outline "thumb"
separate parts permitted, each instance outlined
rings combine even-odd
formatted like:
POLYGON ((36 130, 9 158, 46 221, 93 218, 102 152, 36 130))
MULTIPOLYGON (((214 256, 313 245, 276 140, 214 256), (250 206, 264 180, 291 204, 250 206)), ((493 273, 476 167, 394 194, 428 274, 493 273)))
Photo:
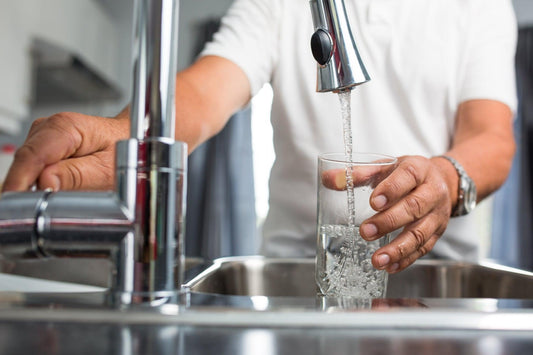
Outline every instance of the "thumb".
POLYGON ((114 185, 113 152, 98 152, 93 155, 63 160, 47 167, 42 171, 37 182, 38 189, 44 189, 51 188, 55 191, 64 190, 108 190, 113 189, 114 185))

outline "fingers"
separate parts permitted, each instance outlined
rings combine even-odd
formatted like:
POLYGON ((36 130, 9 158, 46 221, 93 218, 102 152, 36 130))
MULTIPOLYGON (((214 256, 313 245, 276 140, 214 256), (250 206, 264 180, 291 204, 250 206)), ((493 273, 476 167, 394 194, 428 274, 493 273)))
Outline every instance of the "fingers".
POLYGON ((3 191, 23 191, 27 190, 36 183, 40 188, 67 189, 89 189, 96 186, 108 188, 112 185, 112 171, 114 155, 114 145, 116 140, 127 135, 127 120, 110 119, 73 113, 60 113, 45 119, 38 119, 33 125, 24 144, 15 154, 14 161, 4 181, 3 191), (94 168, 89 168, 92 163, 94 168))
POLYGON ((372 258, 373 265, 378 269, 385 270, 390 273, 395 273, 401 271, 432 250, 434 246, 444 231, 445 227, 441 225, 439 219, 428 216, 428 217, 413 224, 405 228, 402 233, 387 245, 376 251, 372 258))
POLYGON ((384 235, 400 228, 420 218, 430 212, 434 207, 433 201, 436 193, 431 184, 423 184, 427 180, 428 172, 428 168, 423 159, 413 158, 401 161, 397 168, 383 181, 374 189, 370 199, 370 203, 373 209, 381 212, 366 220, 361 226, 361 235, 367 240, 374 240, 384 235))
POLYGON ((375 188, 371 196, 371 205, 378 213, 364 221, 360 228, 361 236, 367 240, 375 240, 403 227, 402 233, 393 241, 376 252, 372 260, 374 266, 379 269, 383 269, 389 272, 399 272, 427 253, 433 248, 436 242, 444 232, 450 217, 451 201, 448 188, 439 170, 435 168, 429 160, 421 157, 403 157, 395 171, 391 174, 375 188))
POLYGON ((332 169, 322 172, 321 181, 324 186, 330 189, 341 191, 346 190, 347 184, 347 170, 348 168, 352 178, 353 186, 370 186, 374 187, 374 181, 380 181, 394 169, 394 165, 388 164, 382 165, 355 165, 340 169, 332 169))
POLYGON ((433 211, 435 207, 431 202, 434 195, 434 191, 430 186, 422 185, 397 202, 393 198, 377 196, 373 200, 373 208, 378 210, 382 209, 383 211, 366 220, 361 226, 361 233, 364 239, 369 240, 374 240, 384 235, 392 232, 417 220, 427 215, 433 211))
POLYGON ((346 189, 346 169, 330 169, 332 170, 327 170, 323 172, 321 178, 322 184, 326 187, 330 189, 337 190, 341 191, 346 189))
POLYGON ((76 130, 70 130, 73 132, 54 131, 54 124, 39 130, 34 124, 24 145, 16 151, 13 163, 10 168, 6 177, 3 187, 3 191, 23 191, 29 189, 36 181, 38 177, 45 167, 71 155, 78 149, 81 139, 76 130))
POLYGON ((39 189, 51 188, 55 191, 68 189, 83 190, 100 190, 111 189, 114 184, 113 177, 114 179, 113 168, 114 162, 112 153, 101 152, 99 153, 79 158, 73 158, 61 161, 45 168, 40 175, 37 184, 39 189))
POLYGON ((371 197, 371 205, 377 196, 385 196, 388 202, 386 206, 371 206, 377 209, 383 209, 395 203, 408 194, 427 179, 428 171, 427 163, 425 162, 425 158, 419 157, 410 157, 407 159, 401 158, 397 167, 379 184, 375 188, 371 197))

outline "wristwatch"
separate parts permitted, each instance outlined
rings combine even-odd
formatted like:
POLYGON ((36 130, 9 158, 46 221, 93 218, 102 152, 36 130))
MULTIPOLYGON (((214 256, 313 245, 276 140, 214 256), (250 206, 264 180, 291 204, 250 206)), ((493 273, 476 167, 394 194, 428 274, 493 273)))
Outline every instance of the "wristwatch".
POLYGON ((475 208, 477 199, 477 192, 476 187, 474 182, 468 175, 464 169, 454 158, 444 155, 439 156, 446 159, 453 165, 457 172, 459 178, 458 195, 457 205, 452 213, 452 217, 462 216, 468 214, 475 208))

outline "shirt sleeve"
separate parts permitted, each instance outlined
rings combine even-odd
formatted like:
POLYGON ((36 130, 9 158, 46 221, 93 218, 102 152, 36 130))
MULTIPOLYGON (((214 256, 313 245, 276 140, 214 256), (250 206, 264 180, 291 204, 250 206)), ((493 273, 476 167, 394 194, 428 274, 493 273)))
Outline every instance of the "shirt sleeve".
POLYGON ((199 56, 218 56, 228 59, 240 67, 249 79, 252 97, 271 79, 275 64, 277 60, 277 43, 279 36, 279 23, 281 19, 281 5, 280 0, 236 0, 232 5, 222 20, 220 29, 215 35, 212 42, 207 44, 199 56))
POLYGON ((517 105, 515 59, 517 36, 517 25, 514 10, 510 0, 480 0, 474 1, 470 13, 471 29, 468 42, 463 84, 459 94, 459 102, 475 99, 490 99, 505 103, 516 113, 517 105))

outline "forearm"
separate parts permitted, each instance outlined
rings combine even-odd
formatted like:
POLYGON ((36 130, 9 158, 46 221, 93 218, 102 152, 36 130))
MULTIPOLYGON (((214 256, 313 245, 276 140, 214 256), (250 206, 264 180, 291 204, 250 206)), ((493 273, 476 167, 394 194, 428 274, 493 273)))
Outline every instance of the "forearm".
MULTIPOLYGON (((498 102, 486 100, 477 100, 462 104, 457 114, 456 133, 451 149, 445 153, 459 161, 469 175, 475 182, 479 201, 496 191, 505 181, 510 171, 515 148, 512 126, 512 113, 507 106, 498 102)), ((441 170, 445 178, 451 194, 451 200, 455 206, 458 190, 458 178, 457 173, 449 161, 441 158, 433 158, 432 160, 441 170)))
POLYGON ((240 68, 228 60, 217 57, 205 57, 197 61, 194 65, 177 75, 176 94, 176 139, 186 142, 189 146, 189 153, 199 145, 220 131, 225 125, 232 114, 246 105, 250 98, 250 90, 248 80, 240 68))
MULTIPOLYGON (((228 60, 218 57, 203 57, 190 67, 177 74, 176 79, 175 105, 176 109, 175 139, 188 143, 189 153, 202 143, 220 131, 225 125, 232 114, 244 106, 250 99, 250 90, 248 80, 240 68, 228 60)), ((129 106, 116 116, 117 119, 130 119, 130 108, 129 106)))

